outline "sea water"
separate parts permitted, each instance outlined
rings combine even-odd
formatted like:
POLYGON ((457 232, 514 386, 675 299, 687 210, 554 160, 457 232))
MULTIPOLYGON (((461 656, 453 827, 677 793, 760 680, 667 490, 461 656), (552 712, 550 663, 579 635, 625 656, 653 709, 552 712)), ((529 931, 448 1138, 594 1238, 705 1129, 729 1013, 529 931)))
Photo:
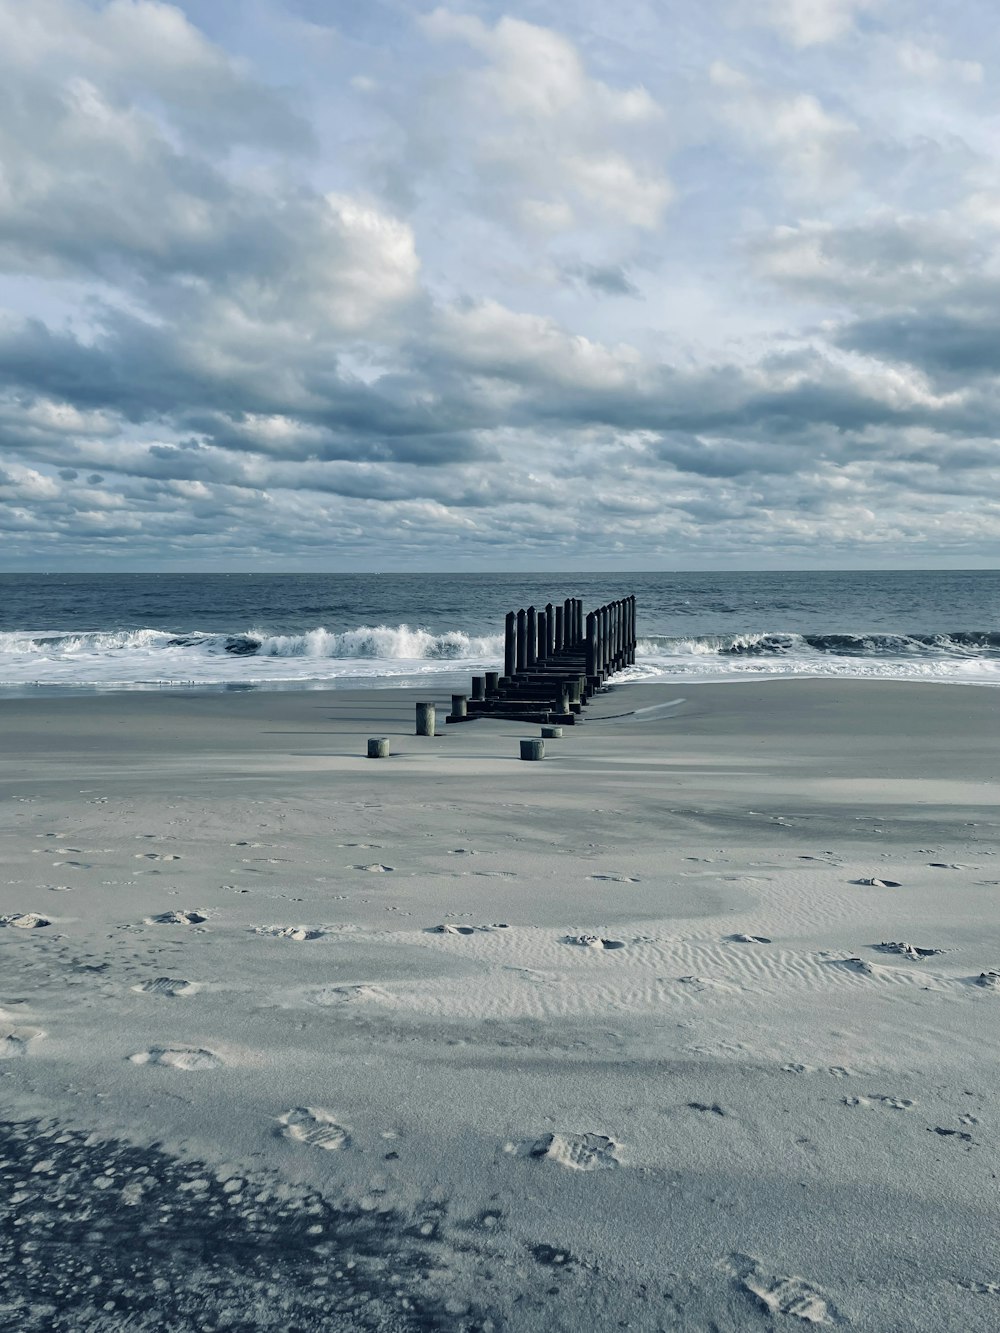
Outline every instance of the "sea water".
POLYGON ((0 575, 0 688, 9 690, 184 687, 243 688, 310 688, 423 682, 444 689, 478 671, 502 666, 504 615, 509 610, 579 596, 586 610, 633 592, 637 599, 638 656, 626 678, 698 681, 768 676, 868 677, 1000 685, 1000 573, 991 571, 516 574, 100 574, 0 575))

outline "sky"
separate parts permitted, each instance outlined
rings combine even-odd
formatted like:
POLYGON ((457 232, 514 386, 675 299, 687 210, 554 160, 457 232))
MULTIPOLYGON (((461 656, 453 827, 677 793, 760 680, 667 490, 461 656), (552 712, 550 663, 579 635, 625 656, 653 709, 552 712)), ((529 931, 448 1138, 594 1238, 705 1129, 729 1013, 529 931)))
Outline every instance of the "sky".
POLYGON ((997 566, 1000 543, 1000 28, 988 0, 484 0, 188 0, 0 0, 0 567, 8 570, 721 569, 997 566))

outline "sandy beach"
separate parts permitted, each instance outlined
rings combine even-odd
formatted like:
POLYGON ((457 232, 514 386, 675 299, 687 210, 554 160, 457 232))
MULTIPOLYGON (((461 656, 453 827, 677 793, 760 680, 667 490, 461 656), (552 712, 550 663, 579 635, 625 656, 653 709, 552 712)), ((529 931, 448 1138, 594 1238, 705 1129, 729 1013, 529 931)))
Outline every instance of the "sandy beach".
POLYGON ((609 688, 537 763, 519 762, 517 740, 538 728, 484 720, 416 738, 411 690, 144 692, 0 701, 3 867, 0 904, 0 1329, 791 1329, 811 1324, 871 1330, 994 1330, 1000 1323, 1000 1259, 997 1244, 1000 970, 1000 690, 918 683, 788 680, 609 688), (391 758, 367 760, 365 741, 389 736, 391 758))

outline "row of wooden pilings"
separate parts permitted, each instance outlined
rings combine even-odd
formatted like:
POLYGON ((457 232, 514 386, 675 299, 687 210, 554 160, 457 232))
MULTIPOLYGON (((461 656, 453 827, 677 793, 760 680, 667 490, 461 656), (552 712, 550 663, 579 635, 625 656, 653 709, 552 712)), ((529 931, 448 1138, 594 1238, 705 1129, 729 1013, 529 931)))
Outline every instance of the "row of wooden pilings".
POLYGON ((504 673, 490 672, 472 678, 472 695, 453 695, 449 722, 459 722, 484 715, 538 723, 575 723, 592 695, 603 688, 608 678, 636 661, 636 598, 631 595, 585 613, 581 599, 567 598, 562 604, 523 608, 507 614, 505 624, 504 673))

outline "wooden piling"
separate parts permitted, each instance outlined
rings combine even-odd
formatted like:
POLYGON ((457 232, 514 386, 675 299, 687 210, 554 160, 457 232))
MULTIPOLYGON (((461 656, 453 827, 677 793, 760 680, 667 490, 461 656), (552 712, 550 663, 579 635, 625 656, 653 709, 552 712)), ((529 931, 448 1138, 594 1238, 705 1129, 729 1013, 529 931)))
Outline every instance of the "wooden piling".
POLYGON ((499 686, 499 673, 495 671, 489 671, 485 673, 485 694, 488 699, 496 694, 499 686))
POLYGON ((516 613, 508 612, 505 619, 505 637, 504 674, 509 677, 513 675, 516 669, 516 645, 517 641, 516 624, 516 613))
POLYGON ((451 717, 454 719, 464 719, 467 715, 468 696, 464 694, 452 694, 452 702, 451 717))
POLYGON ((520 758, 523 760, 540 760, 544 758, 544 740, 537 738, 528 738, 520 740, 520 758))
POLYGON ((385 737, 374 737, 368 739, 367 746, 367 756, 370 758, 382 758, 389 757, 390 751, 390 746, 389 739, 385 737))
POLYGON ((527 639, 525 659, 526 670, 533 670, 537 663, 537 646, 538 642, 536 609, 533 605, 528 607, 526 614, 526 627, 527 639))
POLYGON ((517 635, 515 671, 519 673, 525 671, 526 667, 527 638, 526 623, 526 611, 522 608, 517 613, 516 627, 517 635))
POLYGON ((471 700, 481 700, 485 699, 485 682, 483 676, 472 676, 471 700))

